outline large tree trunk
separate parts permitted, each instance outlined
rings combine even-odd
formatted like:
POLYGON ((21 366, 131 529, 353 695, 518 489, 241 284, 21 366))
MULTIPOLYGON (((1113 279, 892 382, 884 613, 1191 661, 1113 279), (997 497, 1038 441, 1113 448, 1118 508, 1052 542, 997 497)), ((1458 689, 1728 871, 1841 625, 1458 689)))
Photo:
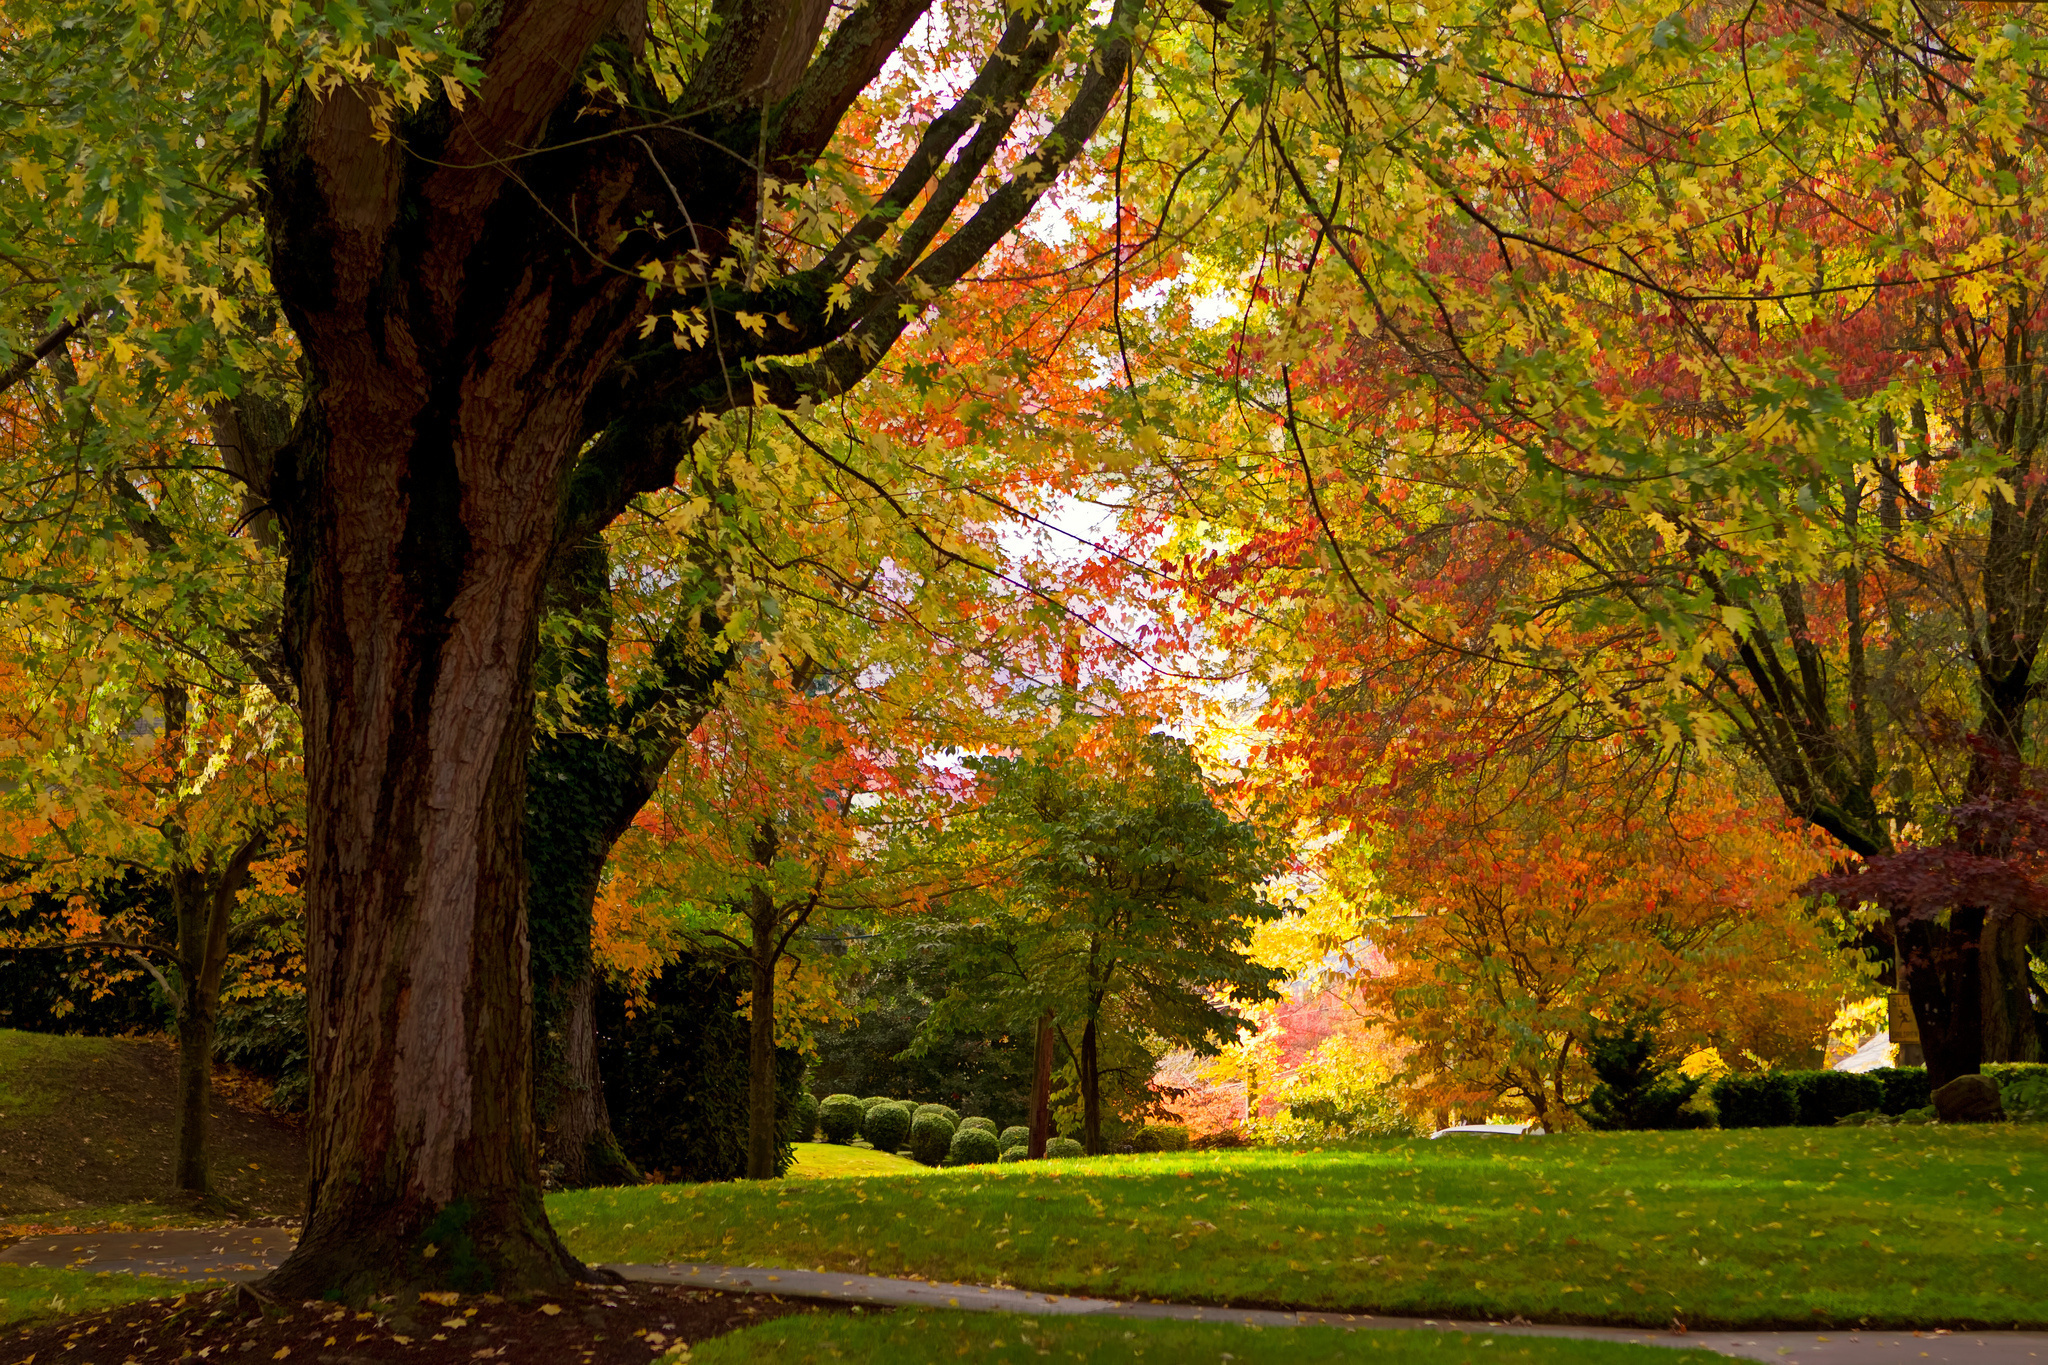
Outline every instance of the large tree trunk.
POLYGON ((1917 1018, 1929 1081, 1936 1089, 1961 1075, 1979 1073, 1983 1059, 1981 980, 1979 944, 1985 924, 1982 910, 1956 910, 1946 926, 1919 919, 1899 926, 1900 974, 1917 1018))
POLYGON ((558 1029, 561 1048, 561 1073, 554 1087, 554 1100, 544 1121, 550 1156, 562 1167, 562 1184, 572 1187, 637 1184, 642 1176, 621 1148, 613 1130, 600 1075, 595 1022, 596 972, 588 969, 568 990, 558 1029))
POLYGON ((644 266, 666 266, 699 249, 716 265, 758 208, 757 156, 783 181, 801 182, 852 104, 918 19, 922 0, 873 0, 855 7, 810 66, 825 5, 726 4, 674 111, 638 59, 648 26, 639 0, 504 0, 479 8, 464 39, 485 76, 457 107, 441 99, 410 113, 352 83, 295 92, 264 161, 272 281, 309 366, 305 405, 268 490, 289 550, 289 640, 300 680, 307 789, 308 1000, 312 1071, 307 1222, 295 1252, 266 1283, 287 1298, 429 1287, 549 1287, 581 1272, 547 1227, 540 1200, 530 1064, 532 1047, 523 834, 536 630, 553 549, 598 532, 638 494, 668 487, 704 416, 763 399, 793 405, 843 392, 871 369, 918 313, 908 302, 952 285, 1019 222, 1090 137, 1124 80, 1139 0, 1118 0, 1057 119, 1018 170, 938 241, 1063 50, 1061 15, 1025 9, 876 214, 807 273, 707 299, 714 341, 688 350, 651 335, 628 355, 649 304, 644 266), (585 91, 580 76, 600 48, 629 91, 616 103, 585 91), (787 320, 772 342, 747 337, 735 315, 750 304, 787 320), (914 240, 864 260, 921 194, 914 240), (850 309, 832 297, 857 263, 864 274, 850 309))
POLYGON ((766 888, 755 887, 749 917, 751 924, 751 1009, 748 1078, 748 1179, 776 1179, 780 1174, 777 1161, 779 1142, 776 1108, 777 1066, 775 1043, 775 969, 779 955, 776 935, 780 924, 776 908, 766 888))
POLYGON ((1050 1095, 1054 1045, 1054 1014, 1048 1007, 1038 1021, 1031 1099, 1029 1157, 1044 1158, 1051 1132, 1050 1095))
POLYGON ((1979 959, 1982 1024, 1982 1059, 1989 1062, 2037 1062, 2042 1060, 2041 1032, 2032 1000, 2033 990, 2030 947, 2039 928, 2031 919, 2008 917, 1989 922, 1984 929, 1979 959))
POLYGON ((1080 1047, 1079 1078, 1083 1104, 1084 1145, 1089 1155, 1102 1155, 1099 1062, 1097 1052, 1097 1030, 1095 1020, 1089 1019, 1083 1029, 1080 1047))

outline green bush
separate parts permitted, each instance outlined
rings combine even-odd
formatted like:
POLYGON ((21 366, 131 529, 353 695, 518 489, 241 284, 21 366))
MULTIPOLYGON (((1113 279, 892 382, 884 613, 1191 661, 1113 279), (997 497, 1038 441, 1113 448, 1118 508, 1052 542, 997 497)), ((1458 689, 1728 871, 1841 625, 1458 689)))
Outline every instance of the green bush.
POLYGON ((1589 1062, 1599 1082, 1585 1103, 1573 1106, 1595 1131, 1662 1131, 1700 1126, 1698 1116, 1684 1110, 1702 1082, 1676 1074, 1676 1066, 1657 1057, 1655 1034, 1647 1024, 1630 1022, 1611 1033, 1594 1028, 1587 1043, 1589 1062))
POLYGON ((816 1134, 820 1110, 820 1101, 807 1091, 799 1094, 791 1111, 785 1136, 787 1142, 810 1142, 816 1134))
POLYGON ((998 1161, 1007 1162, 1026 1160, 1030 1159, 1028 1145, 1024 1144, 1018 1144, 1003 1148, 998 1161))
POLYGON ((914 1159, 927 1166, 939 1166, 946 1160, 955 1132, 955 1125, 939 1112, 920 1112, 914 1118, 910 1127, 909 1152, 914 1159))
POLYGON ((864 1116, 862 1102, 857 1097, 841 1094, 827 1097, 820 1105, 819 1124, 826 1142, 843 1144, 850 1142, 860 1134, 864 1116))
POLYGON ((1005 1149, 1014 1146, 1028 1146, 1030 1134, 1028 1126, 1014 1125, 1002 1130, 999 1135, 999 1143, 1005 1149))
POLYGON ((959 1166, 997 1162, 1001 1156, 996 1134, 986 1129, 962 1125, 953 1135, 945 1159, 946 1166, 959 1166))
POLYGON ((1082 1156, 1086 1154, 1083 1145, 1077 1140, 1061 1137, 1056 1137, 1048 1140, 1046 1154, 1047 1159, 1062 1159, 1082 1156))
POLYGON ((2000 1100, 2010 1119, 2017 1122, 2048 1122, 2048 1065, 2020 1063, 1988 1064, 1982 1070, 1999 1082, 2000 1100))
POLYGON ((1731 1075, 1721 1078, 1713 1087, 1712 1096, 1721 1127, 1725 1129, 1794 1126, 1799 1119, 1797 1089, 1787 1073, 1762 1073, 1747 1075, 1731 1075))
POLYGON ((1884 1083, 1869 1075, 1832 1070, 1787 1072, 1797 1098, 1799 1124, 1803 1126, 1830 1126, 1846 1115, 1883 1108, 1885 1094, 1884 1083))
POLYGON ((977 1116, 961 1119, 958 1126, 962 1129, 972 1128, 984 1131, 993 1136, 997 1136, 999 1131, 996 1125, 992 1119, 977 1116))
POLYGON ((1931 1086, 1924 1068, 1888 1068, 1875 1069, 1864 1074, 1878 1081, 1882 1088, 1883 1096, 1880 1106, 1885 1114, 1895 1117, 1931 1105, 1931 1086))
POLYGON ((920 1117, 928 1113, 941 1114, 956 1130, 961 1122, 961 1117, 958 1112, 948 1106, 934 1103, 927 1103, 916 1106, 913 1117, 920 1117))
POLYGON ((879 1105, 893 1102, 885 1097, 867 1097, 859 1100, 864 1115, 879 1105))
POLYGON ((901 1148, 910 1133, 912 1118, 910 1107, 902 1102, 885 1102, 868 1109, 861 1127, 861 1133, 877 1151, 893 1153, 901 1148))
POLYGON ((1151 1149, 1161 1152, 1185 1152, 1190 1150, 1190 1137, 1187 1127, 1177 1124, 1146 1124, 1140 1135, 1157 1141, 1157 1146, 1151 1149))

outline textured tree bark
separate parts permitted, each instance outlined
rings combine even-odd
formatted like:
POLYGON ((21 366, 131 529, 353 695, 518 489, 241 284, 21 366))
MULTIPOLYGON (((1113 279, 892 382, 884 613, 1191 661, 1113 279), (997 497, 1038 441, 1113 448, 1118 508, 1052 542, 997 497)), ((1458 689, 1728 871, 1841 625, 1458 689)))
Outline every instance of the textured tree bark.
POLYGON ((1095 1020, 1090 1018, 1082 1031, 1079 1061, 1079 1075, 1083 1104, 1084 1144, 1089 1155, 1100 1155, 1103 1151, 1101 1132, 1099 1063, 1097 1053, 1097 1032, 1095 1020))
POLYGON ((556 1087, 556 1099, 543 1123, 552 1157, 562 1165, 562 1183, 572 1187, 639 1183, 640 1173, 620 1147, 613 1130, 600 1074, 595 1023, 596 972, 588 969, 568 991, 559 1027, 562 1049, 562 1075, 556 1087))
POLYGON ((1946 926, 1916 920, 1901 926, 1898 933, 1902 977, 1919 1025, 1925 1064, 1930 1082, 1936 1089, 1961 1075, 1979 1073, 1984 1058, 1979 944, 1985 927, 1982 910, 1956 910, 1946 926))
POLYGON ((1032 1089, 1029 1152, 1031 1158, 1044 1158, 1051 1133, 1050 1096, 1054 1043, 1054 1015, 1050 1008, 1041 1015, 1038 1023, 1032 1089))
POLYGON ((167 879, 177 931, 177 964, 180 982, 175 1002, 178 1057, 178 1108, 174 1185, 181 1194, 211 1197, 208 1133, 213 1055, 233 910, 240 891, 247 885, 249 869, 263 843, 262 834, 252 835, 219 867, 183 865, 167 879))
POLYGON ((2030 946, 2040 933, 2040 926, 2030 919, 2008 916, 1985 925, 1979 959, 1982 1024, 1982 1059, 1991 1062, 2039 1062, 2042 1058, 2042 1037, 2033 1002, 2030 946))
POLYGON ((778 1132, 776 1118, 775 971, 780 954, 778 935, 781 918, 765 887, 755 887, 749 915, 751 932, 751 1002, 748 1082, 748 1179, 773 1179, 781 1175, 777 1167, 778 1132))
POLYGON ((713 36, 672 111, 639 60, 647 22, 638 0, 499 0, 464 35, 486 77, 458 108, 443 100, 399 116, 353 84, 296 92, 264 162, 272 279, 311 371, 293 439, 276 455, 269 492, 289 549, 287 641, 299 682, 308 800, 308 1000, 312 1077, 308 1217, 295 1251, 266 1283, 279 1295, 556 1286, 583 1271, 554 1238, 541 1208, 534 1112, 524 823, 537 629, 550 557, 607 525, 636 494, 668 487, 702 417, 760 400, 794 405, 839 393, 868 373, 934 292, 951 286, 1024 217, 1098 126, 1127 69, 1138 0, 1120 0, 1078 65, 1069 106, 984 201, 962 207, 1068 43, 1064 17, 1036 7, 1013 15, 967 94, 939 117, 879 208, 811 266, 752 291, 705 287, 718 341, 689 351, 638 331, 648 305, 642 264, 670 265, 699 247, 716 263, 756 210, 759 167, 798 182, 923 11, 923 0, 862 0, 812 59, 827 5, 722 0, 713 36), (599 49, 632 83, 632 103, 592 99, 579 76, 599 49), (789 319, 772 340, 750 338, 732 315, 745 308, 789 319), (857 266, 861 289, 834 300, 857 266))

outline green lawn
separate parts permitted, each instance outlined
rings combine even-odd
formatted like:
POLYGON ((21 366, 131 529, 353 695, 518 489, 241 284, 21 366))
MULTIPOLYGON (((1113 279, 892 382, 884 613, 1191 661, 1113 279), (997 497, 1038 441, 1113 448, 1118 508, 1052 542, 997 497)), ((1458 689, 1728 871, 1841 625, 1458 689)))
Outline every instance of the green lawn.
POLYGON ((909 1158, 864 1148, 824 1143, 794 1143, 795 1163, 787 1174, 792 1178, 828 1178, 852 1176, 873 1176, 916 1173, 927 1169, 909 1158))
POLYGON ((1499 1335, 1416 1331, 1352 1331, 1331 1327, 1259 1328, 1218 1324, 940 1312, 906 1312, 882 1315, 823 1314, 788 1317, 699 1344, 690 1351, 691 1365, 747 1365, 767 1359, 782 1365, 906 1365, 910 1362, 971 1359, 982 1365, 1033 1365, 1045 1354, 1090 1365, 1122 1365, 1152 1357, 1178 1365, 1230 1361, 1237 1365, 1344 1365, 1364 1359, 1391 1365, 1475 1365, 1502 1360, 1598 1365, 1718 1365, 1724 1358, 1710 1351, 1499 1335))
POLYGON ((102 1038, 38 1034, 0 1029, 0 1118, 27 1118, 47 1113, 66 1097, 68 1077, 80 1068, 111 1055, 118 1043, 102 1038))
POLYGON ((1584 1135, 1527 1139, 1406 1140, 1316 1150, 1167 1155, 986 1166, 896 1177, 634 1188, 566 1193, 549 1199, 551 1217, 577 1255, 596 1262, 700 1261, 916 1275, 1064 1292, 1430 1315, 1525 1316, 1533 1320, 1665 1325, 1675 1315, 1696 1326, 2048 1326, 2048 1132, 2004 1125, 1584 1135))
POLYGON ((117 1273, 104 1273, 0 1264, 0 1328, 16 1327, 26 1320, 90 1312, 137 1300, 173 1296, 195 1288, 189 1283, 117 1273))

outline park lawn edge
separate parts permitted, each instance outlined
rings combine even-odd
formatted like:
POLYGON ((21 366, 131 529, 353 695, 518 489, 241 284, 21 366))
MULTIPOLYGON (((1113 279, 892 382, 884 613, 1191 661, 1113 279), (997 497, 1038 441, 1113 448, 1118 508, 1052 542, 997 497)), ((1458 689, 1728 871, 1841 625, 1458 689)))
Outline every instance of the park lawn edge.
MULTIPOLYGON (((898 1179, 659 1187, 582 1192, 550 1198, 553 1219, 573 1253, 607 1263, 707 1263, 884 1275, 1082 1296, 1145 1299, 1227 1308, 1301 1309, 1400 1317, 1513 1318, 1564 1325, 1798 1330, 2048 1328, 2048 1197, 2021 1182, 2048 1153, 2040 1129, 1835 1129, 1589 1136, 1461 1146, 1408 1142, 1346 1145, 1345 1149, 1173 1155, 929 1171, 898 1179), (1409 1175, 1445 1204, 1411 1210, 1402 1231, 1421 1248, 1455 1222, 1474 1245, 1415 1252, 1387 1268, 1406 1279, 1322 1261, 1323 1271, 1220 1239, 1196 1251, 1197 1271, 1168 1273, 1172 1214, 1200 1207, 1223 1223, 1225 1202, 1193 1203, 1195 1190, 1237 1184, 1251 1223, 1268 1214, 1255 1186, 1313 1183, 1297 1166, 1374 1164, 1381 1174, 1409 1175), (1137 1241, 1053 1250, 1029 1263, 996 1254, 1009 1209, 1061 1232, 1137 1216, 1156 1225, 1137 1241), (1540 1188, 1545 1206, 1572 1201, 1580 1215, 1532 1235, 1516 1211, 1540 1188), (1504 1191, 1487 1208, 1441 1188, 1458 1169, 1504 1191), (1730 1222, 1696 1243, 1671 1235, 1700 1208, 1730 1222), (846 1217, 864 1217, 884 1230, 851 1240, 846 1217), (1122 1209, 1106 1219, 1084 1207, 1098 1196, 1122 1209), (1214 1283, 1218 1265, 1236 1273, 1239 1283, 1214 1283), (1065 1206, 1041 1207, 1057 1186, 1065 1206), (1317 1292, 1288 1294, 1290 1279, 1317 1292), (1683 1246, 1702 1268, 1672 1255, 1683 1246)), ((1325 1209, 1299 1188, 1259 1235, 1313 1228, 1325 1209)), ((1351 1218, 1398 1223, 1391 1204, 1351 1218)))

